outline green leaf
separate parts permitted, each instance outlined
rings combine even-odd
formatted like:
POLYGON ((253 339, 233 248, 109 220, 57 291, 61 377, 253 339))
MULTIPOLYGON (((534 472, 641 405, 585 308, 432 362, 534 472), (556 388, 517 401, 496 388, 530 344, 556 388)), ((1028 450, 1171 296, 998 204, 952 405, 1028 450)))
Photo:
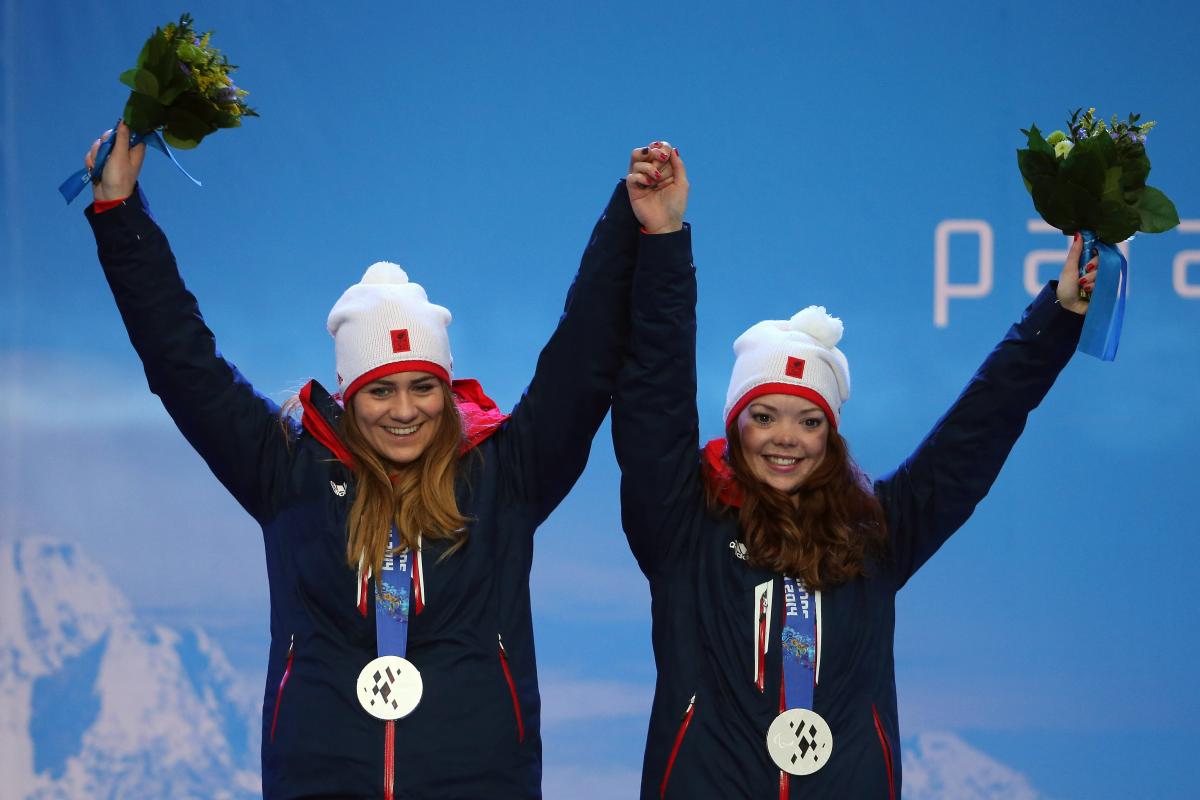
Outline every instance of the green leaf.
POLYGON ((1074 147, 1063 163, 1061 173, 1063 179, 1081 188, 1098 201, 1103 193, 1106 169, 1106 165, 1096 146, 1088 146, 1088 142, 1082 142, 1074 147))
POLYGON ((1131 158, 1126 156, 1121 162, 1123 172, 1121 180, 1122 190, 1127 193, 1138 192, 1144 188, 1146 179, 1150 171, 1150 162, 1143 149, 1140 153, 1131 158))
POLYGON ((154 36, 152 35, 144 44, 139 53, 136 63, 136 68, 142 67, 149 56, 151 46, 154 36))
POLYGON ((193 140, 180 138, 171 133, 169 130, 164 130, 162 135, 165 141, 171 146, 178 149, 192 149, 198 146, 200 140, 193 140))
POLYGON ((149 97, 157 99, 159 91, 159 83, 155 76, 149 71, 145 69, 138 69, 134 75, 134 90, 149 97))
POLYGON ((136 89, 134 81, 134 76, 138 70, 136 67, 122 72, 119 78, 120 82, 131 89, 136 89))
POLYGON ((165 119, 166 109, 156 100, 138 92, 132 92, 129 96, 125 109, 124 118, 127 125, 136 133, 145 133, 162 125, 165 119))
POLYGON ((1030 126, 1027 136, 1029 149, 1035 152, 1054 156, 1054 148, 1046 142, 1036 125, 1035 124, 1030 126))
POLYGON ((1095 153, 1101 160, 1106 167, 1115 165, 1120 161, 1116 142, 1107 134, 1103 134, 1098 136, 1089 138, 1086 142, 1081 144, 1085 145, 1085 152, 1090 151, 1095 153))
POLYGON ((1179 224, 1179 218, 1175 207, 1171 200, 1160 190, 1147 186, 1140 199, 1135 211, 1141 220, 1137 229, 1147 233, 1160 233, 1171 229, 1179 224))
POLYGON ((1068 192, 1063 191, 1061 182, 1054 176, 1041 176, 1033 179, 1031 193, 1035 207, 1044 220, 1052 226, 1066 232, 1079 230, 1080 226, 1078 216, 1068 192))
MULTIPOLYGON (((152 36, 148 39, 142 55, 147 63, 156 63, 160 61, 164 53, 170 53, 171 49, 170 44, 163 34, 161 28, 158 28, 152 36)), ((140 57, 138 62, 142 62, 142 57, 140 57)))
POLYGON ((1124 193, 1121 184, 1121 179, 1123 171, 1122 166, 1111 166, 1106 170, 1102 193, 1101 197, 1103 202, 1109 202, 1124 203, 1124 193))
POLYGON ((169 106, 186 90, 187 86, 179 86, 177 87, 171 87, 161 91, 158 98, 160 102, 166 106, 169 106))
POLYGON ((179 139, 197 142, 216 130, 216 125, 211 124, 203 118, 177 105, 167 110, 166 123, 166 130, 179 139))
POLYGON ((1051 150, 1049 154, 1031 149, 1017 150, 1017 160, 1020 171, 1027 185, 1033 183, 1040 177, 1055 177, 1060 167, 1051 150))
POLYGON ((1140 222, 1138 210, 1128 206, 1123 202, 1104 202, 1100 204, 1097 217, 1095 223, 1091 226, 1101 241, 1114 245, 1127 239, 1137 231, 1140 222))

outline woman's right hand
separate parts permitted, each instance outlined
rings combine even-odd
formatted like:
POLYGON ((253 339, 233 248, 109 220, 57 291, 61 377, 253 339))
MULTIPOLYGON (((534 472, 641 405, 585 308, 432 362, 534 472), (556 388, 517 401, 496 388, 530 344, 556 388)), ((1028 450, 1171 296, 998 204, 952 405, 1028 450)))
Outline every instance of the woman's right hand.
POLYGON ((688 198, 689 186, 685 167, 677 151, 666 142, 654 142, 647 146, 632 151, 626 182, 633 209, 644 230, 652 234, 675 232, 681 229, 688 198))
MULTIPOLYGON (((121 200, 132 195, 145 157, 145 145, 140 143, 132 148, 129 147, 130 132, 124 122, 119 122, 115 134, 116 137, 112 151, 104 165, 100 181, 93 184, 94 200, 99 201, 121 200)), ((85 164, 89 172, 93 169, 98 151, 102 142, 114 133, 111 129, 93 143, 85 158, 85 164)))

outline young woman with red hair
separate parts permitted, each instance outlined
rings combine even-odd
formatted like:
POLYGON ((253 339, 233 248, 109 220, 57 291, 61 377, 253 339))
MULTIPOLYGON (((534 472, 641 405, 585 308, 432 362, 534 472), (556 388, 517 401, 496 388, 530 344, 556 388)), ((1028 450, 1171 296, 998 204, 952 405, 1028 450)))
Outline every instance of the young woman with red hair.
POLYGON ((808 307, 789 319, 759 322, 738 338, 724 416, 726 438, 699 447, 696 405, 695 280, 688 229, 683 223, 689 183, 678 153, 671 154, 675 180, 637 211, 644 229, 633 283, 630 344, 613 399, 613 437, 622 472, 622 516, 627 538, 652 590, 653 640, 658 675, 643 767, 642 799, 897 800, 901 787, 893 645, 895 594, 983 500, 1025 423, 1075 350, 1087 305, 1078 288, 1092 289, 1093 275, 1077 280, 1081 243, 1076 239, 1058 282, 1044 288, 927 437, 899 468, 871 483, 854 464, 838 428, 850 388, 849 362, 838 348, 843 324, 820 307, 808 307))

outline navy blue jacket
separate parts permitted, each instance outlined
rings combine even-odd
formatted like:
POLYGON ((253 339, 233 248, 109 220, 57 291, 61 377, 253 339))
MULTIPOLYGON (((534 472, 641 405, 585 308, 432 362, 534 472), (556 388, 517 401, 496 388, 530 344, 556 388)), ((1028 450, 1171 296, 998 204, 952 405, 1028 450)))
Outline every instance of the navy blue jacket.
MULTIPOLYGON (((642 237, 634 280, 630 350, 613 397, 613 437, 622 472, 622 519, 632 549, 651 586, 657 683, 643 766, 642 799, 780 799, 780 773, 766 752, 766 732, 779 711, 781 676, 780 613, 771 614, 763 691, 757 689, 754 633, 759 598, 755 589, 766 584, 775 610, 782 609, 782 576, 748 565, 735 519, 720 519, 707 512, 698 444, 695 363, 695 283, 688 230, 673 234, 642 237)), ((829 762, 814 775, 790 778, 787 796, 809 800, 897 800, 901 782, 893 648, 895 593, 966 519, 988 491, 1027 420, 1072 354, 1083 318, 1057 306, 1053 285, 1046 288, 990 355, 944 417, 899 469, 873 483, 885 511, 892 551, 888 561, 871 565, 869 576, 821 593, 820 664, 813 709, 828 722, 835 740, 829 762)))
MULTIPOLYGON (((356 678, 376 653, 375 608, 359 613, 355 572, 346 565, 347 516, 354 496, 353 474, 336 457, 338 405, 315 383, 306 388, 304 426, 285 420, 290 434, 284 439, 277 405, 257 392, 218 352, 191 293, 184 287, 165 237, 136 194, 122 205, 97 215, 88 209, 102 265, 149 382, 188 441, 263 530, 271 603, 271 644, 263 711, 262 774, 265 797, 384 797, 385 723, 368 715, 356 700, 356 678)), ((509 419, 494 422, 462 464, 457 494, 460 511, 471 520, 465 546, 442 561, 446 542, 428 541, 423 548, 424 610, 411 619, 408 658, 420 669, 424 683, 423 701, 411 715, 397 722, 394 749, 396 798, 539 798, 541 777, 540 708, 528 585, 534 532, 582 473, 595 432, 608 410, 628 329, 628 304, 638 227, 622 183, 593 231, 557 329, 539 357, 535 375, 509 419)))

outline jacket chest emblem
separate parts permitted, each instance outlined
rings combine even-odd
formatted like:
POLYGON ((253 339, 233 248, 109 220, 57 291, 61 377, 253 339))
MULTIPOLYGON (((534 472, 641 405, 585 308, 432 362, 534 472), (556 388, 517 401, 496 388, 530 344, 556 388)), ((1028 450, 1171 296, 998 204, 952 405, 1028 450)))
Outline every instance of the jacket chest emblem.
POLYGON ((739 559, 745 561, 748 557, 748 552, 745 544, 739 541, 730 541, 729 547, 735 556, 739 559))
POLYGON ((339 484, 331 480, 330 485, 331 489, 336 496, 341 497, 345 497, 347 493, 347 484, 343 483, 339 484))

